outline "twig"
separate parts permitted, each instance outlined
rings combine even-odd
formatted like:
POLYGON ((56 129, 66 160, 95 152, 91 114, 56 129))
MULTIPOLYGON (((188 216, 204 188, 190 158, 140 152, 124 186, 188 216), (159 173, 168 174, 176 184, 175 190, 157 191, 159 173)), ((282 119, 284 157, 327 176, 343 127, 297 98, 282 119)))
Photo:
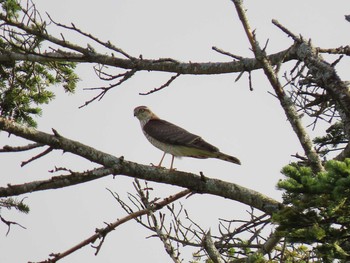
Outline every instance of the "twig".
POLYGON ((289 36, 296 42, 300 42, 300 37, 299 37, 294 34, 289 30, 281 24, 277 21, 279 20, 274 19, 273 18, 272 23, 280 29, 289 36))
POLYGON ((307 157, 299 155, 299 153, 295 153, 297 154, 291 155, 291 156, 301 160, 305 162, 308 160, 307 157))
POLYGON ((239 61, 243 59, 243 57, 238 55, 233 54, 229 52, 223 50, 214 46, 213 45, 212 49, 217 52, 224 55, 228 56, 234 59, 239 60, 239 61))
POLYGON ((179 73, 175 75, 170 78, 166 83, 161 86, 150 91, 145 93, 139 93, 139 95, 148 95, 161 90, 169 86, 175 79, 181 75, 180 73, 179 73))
POLYGON ((235 79, 235 83, 236 82, 242 77, 245 72, 246 71, 241 71, 235 79))
POLYGON ((21 146, 13 146, 5 145, 1 150, 0 148, 0 152, 19 152, 31 150, 36 148, 44 146, 44 144, 36 143, 32 143, 27 145, 21 146))
POLYGON ((84 90, 102 90, 98 95, 87 101, 82 105, 78 107, 81 108, 82 108, 88 105, 96 100, 100 101, 106 94, 111 89, 120 85, 129 79, 135 74, 137 70, 135 69, 133 69, 128 71, 123 74, 119 74, 118 77, 122 77, 119 81, 113 84, 111 84, 107 87, 102 87, 88 88, 84 88, 84 90))
POLYGON ((9 221, 5 219, 0 215, 0 220, 8 226, 8 230, 6 234, 6 236, 8 235, 10 231, 11 225, 17 225, 24 229, 25 229, 27 228, 16 222, 10 221, 9 221))
POLYGON ((252 91, 253 91, 252 76, 251 71, 248 71, 249 88, 251 92, 252 91))
POLYGON ((51 16, 47 13, 46 13, 49 18, 51 22, 58 26, 66 29, 75 31, 80 34, 87 37, 96 42, 107 48, 117 52, 121 54, 127 58, 131 60, 133 60, 137 59, 127 53, 121 49, 115 46, 109 41, 105 42, 100 40, 96 37, 95 37, 90 34, 85 32, 78 28, 72 23, 71 22, 71 26, 68 26, 54 21, 51 16))
MULTIPOLYGON (((135 212, 115 221, 115 222, 109 224, 104 228, 100 229, 96 229, 96 233, 86 239, 78 244, 63 252, 59 253, 51 254, 49 259, 39 262, 41 263, 48 262, 53 263, 69 255, 87 245, 96 241, 96 240, 101 238, 103 243, 105 236, 119 226, 131 220, 141 216, 147 214, 151 211, 159 210, 168 204, 173 202, 187 195, 191 190, 183 190, 183 191, 165 198, 161 201, 151 205, 151 207, 135 212)), ((101 249, 98 245, 96 248, 101 249)))
POLYGON ((167 253, 173 261, 175 263, 180 263, 179 256, 179 252, 176 253, 177 250, 173 247, 168 237, 168 235, 164 234, 163 230, 163 226, 164 216, 160 224, 158 221, 155 215, 154 216, 154 211, 155 210, 151 209, 154 204, 154 202, 150 202, 149 199, 149 192, 147 187, 145 191, 141 187, 138 179, 135 179, 134 186, 139 195, 139 197, 142 203, 145 208, 149 209, 148 218, 147 216, 148 220, 150 217, 151 223, 149 220, 149 225, 153 227, 151 228, 156 232, 158 237, 162 242, 167 253))
POLYGON ((46 150, 39 154, 33 157, 26 161, 24 161, 21 163, 21 167, 22 167, 33 161, 38 159, 46 155, 52 151, 53 151, 53 148, 51 147, 47 148, 46 150))
POLYGON ((7 24, 18 28, 22 30, 31 35, 37 36, 62 47, 68 48, 69 49, 74 50, 85 55, 90 53, 90 51, 86 48, 81 47, 64 40, 61 40, 50 35, 49 35, 42 30, 38 30, 38 28, 27 26, 20 22, 9 19, 7 16, 0 13, 0 19, 3 21, 7 24))

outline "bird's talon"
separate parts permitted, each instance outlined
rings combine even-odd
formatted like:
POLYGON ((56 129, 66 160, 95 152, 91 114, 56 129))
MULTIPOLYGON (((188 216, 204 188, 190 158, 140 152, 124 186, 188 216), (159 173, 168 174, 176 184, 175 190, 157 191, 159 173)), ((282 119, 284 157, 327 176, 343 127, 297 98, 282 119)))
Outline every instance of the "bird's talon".
POLYGON ((152 163, 150 163, 150 166, 154 167, 159 168, 165 169, 166 168, 159 165, 156 165, 152 163))

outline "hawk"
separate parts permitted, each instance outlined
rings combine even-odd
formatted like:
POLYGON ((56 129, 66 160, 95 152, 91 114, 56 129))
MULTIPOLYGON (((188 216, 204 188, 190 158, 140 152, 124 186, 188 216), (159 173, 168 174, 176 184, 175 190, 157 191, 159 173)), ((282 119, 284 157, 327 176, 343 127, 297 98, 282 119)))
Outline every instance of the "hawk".
POLYGON ((139 120, 144 134, 151 144, 163 151, 164 153, 158 165, 160 167, 166 153, 172 154, 171 168, 170 166, 171 171, 173 168, 174 157, 190 157, 203 159, 210 158, 215 158, 241 165, 240 159, 223 153, 216 147, 206 142, 199 136, 191 133, 186 130, 160 118, 155 114, 146 106, 139 106, 134 109, 134 114, 139 120))

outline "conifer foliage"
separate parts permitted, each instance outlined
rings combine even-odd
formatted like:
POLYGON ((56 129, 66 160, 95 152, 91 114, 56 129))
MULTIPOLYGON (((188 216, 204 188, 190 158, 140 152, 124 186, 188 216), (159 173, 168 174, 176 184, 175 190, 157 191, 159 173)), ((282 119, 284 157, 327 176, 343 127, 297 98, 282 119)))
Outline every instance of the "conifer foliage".
POLYGON ((325 164, 325 171, 320 172, 315 175, 309 167, 305 167, 295 164, 289 165, 283 168, 282 172, 287 178, 278 183, 278 187, 284 191, 283 199, 286 208, 275 214, 273 218, 278 222, 281 235, 285 236, 289 242, 296 243, 305 243, 314 246, 318 258, 328 261, 335 259, 348 259, 350 255, 350 167, 350 158, 343 161, 337 161, 333 160, 329 161, 325 164))

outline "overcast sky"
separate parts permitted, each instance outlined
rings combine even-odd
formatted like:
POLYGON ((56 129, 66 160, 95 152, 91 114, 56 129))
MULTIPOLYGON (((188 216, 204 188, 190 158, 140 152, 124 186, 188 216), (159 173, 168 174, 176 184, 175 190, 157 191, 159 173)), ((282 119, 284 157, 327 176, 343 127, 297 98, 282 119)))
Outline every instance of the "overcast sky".
MULTIPOLYGON (((175 167, 179 170, 197 173, 202 170, 206 176, 233 182, 281 200, 281 193, 275 189, 276 182, 281 178, 280 169, 293 160, 290 154, 303 153, 278 101, 267 92, 272 90, 261 71, 253 72, 253 83, 254 91, 250 91, 246 74, 236 83, 237 73, 217 76, 180 76, 167 88, 150 96, 139 96, 139 92, 146 92, 165 83, 173 74, 141 72, 121 86, 109 92, 102 100, 82 109, 77 108, 97 93, 82 88, 107 85, 96 78, 91 65, 78 66, 77 72, 81 78, 75 95, 66 95, 60 86, 51 87, 56 94, 56 100, 44 107, 43 116, 37 119, 38 129, 47 132, 54 128, 62 135, 125 159, 143 164, 158 163, 163 153, 155 148, 144 138, 137 119, 133 117, 133 109, 140 105, 147 105, 159 116, 179 125, 197 134, 226 153, 238 157, 243 163, 239 166, 217 160, 175 159, 175 167)), ((231 59, 213 51, 210 47, 215 46, 238 55, 253 57, 233 4, 229 1, 142 1, 102 0, 90 3, 80 0, 70 1, 66 0, 56 1, 34 0, 46 20, 46 11, 58 22, 68 24, 72 22, 78 27, 105 41, 109 40, 115 45, 132 55, 154 59, 168 57, 187 62, 228 61, 231 59)), ((124 216, 124 212, 105 188, 110 189, 125 197, 127 192, 133 192, 132 179, 120 175, 114 179, 110 177, 63 189, 38 192, 21 196, 31 208, 30 215, 22 215, 15 212, 1 211, 6 219, 16 221, 25 226, 27 231, 13 225, 9 236, 5 236, 8 227, 0 223, 0 262, 21 262, 45 260, 51 252, 62 252, 93 234, 95 229, 124 216)), ((349 13, 349 1, 326 1, 308 0, 281 1, 277 0, 261 1, 244 1, 251 27, 256 29, 258 39, 262 46, 269 39, 267 51, 271 53, 285 49, 293 43, 270 22, 275 18, 293 32, 312 39, 314 45, 326 48, 348 45, 350 25, 343 17, 349 13)), ((61 262, 170 262, 161 242, 155 238, 146 239, 151 233, 134 222, 129 222, 109 234, 98 256, 94 256, 95 249, 87 247, 66 258, 61 262)), ((80 158, 56 151, 20 169, 21 161, 27 160, 42 150, 18 154, 0 154, 1 171, 0 186, 46 179, 54 175, 47 172, 55 167, 64 167, 77 171, 83 171, 97 166, 80 158)), ((245 210, 250 209, 232 201, 206 195, 196 195, 182 201, 192 218, 205 229, 217 230, 218 218, 232 219, 247 218, 245 210)), ((72 42, 85 45, 88 40, 49 25, 48 31, 58 37, 61 32, 72 42)), ((149 183, 154 189, 154 196, 164 197, 177 192, 181 188, 149 183)), ((0 146, 12 143, 17 145, 26 144, 24 140, 8 139, 6 133, 0 133, 0 146)), ((347 81, 348 68, 345 61, 340 63, 338 71, 343 79, 347 81)), ((167 156, 164 164, 169 166, 171 157, 167 156)), ((90 42, 98 50, 102 49, 90 42)))

